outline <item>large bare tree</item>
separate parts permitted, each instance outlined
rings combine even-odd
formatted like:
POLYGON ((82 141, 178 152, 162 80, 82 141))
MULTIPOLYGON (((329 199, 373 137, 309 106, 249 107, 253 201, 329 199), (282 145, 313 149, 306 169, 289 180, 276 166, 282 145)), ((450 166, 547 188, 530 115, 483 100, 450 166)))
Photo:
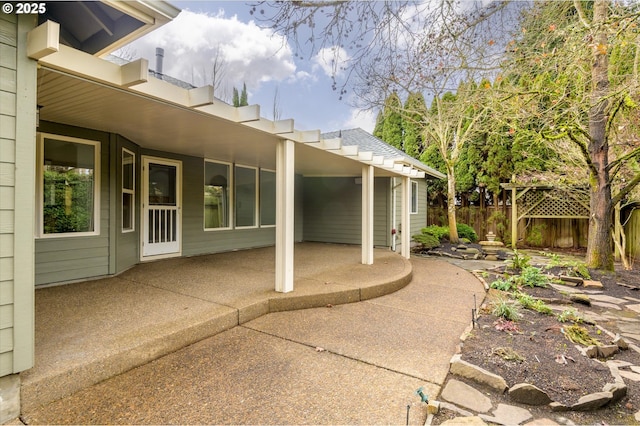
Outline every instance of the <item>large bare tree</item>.
POLYGON ((640 9, 637 4, 612 3, 606 0, 583 2, 577 0, 572 2, 541 2, 526 14, 519 31, 509 46, 509 60, 505 62, 506 83, 499 85, 509 93, 499 105, 503 110, 497 115, 516 132, 524 132, 560 151, 567 164, 560 178, 588 183, 590 199, 590 211, 587 256, 587 266, 594 268, 613 270, 613 222, 615 205, 627 198, 640 182, 640 140, 632 134, 640 112, 637 105, 640 100, 637 65, 640 57, 637 28, 640 9), (571 177, 568 173, 572 164, 578 166, 578 175, 571 177))
MULTIPOLYGON (((446 105, 439 101, 447 91, 455 91, 459 83, 493 76, 498 82, 497 64, 503 57, 505 42, 514 28, 520 31, 506 49, 523 49, 512 56, 519 65, 520 78, 531 84, 520 85, 504 104, 517 106, 511 119, 502 116, 504 122, 515 121, 523 114, 533 114, 526 124, 533 138, 542 135, 552 146, 568 140, 581 157, 590 191, 590 214, 587 263, 592 268, 612 269, 612 220, 614 205, 627 197, 640 182, 638 141, 622 118, 634 124, 638 108, 638 17, 638 3, 603 0, 563 2, 492 2, 487 5, 479 2, 443 0, 439 2, 386 2, 324 1, 259 2, 253 6, 255 14, 280 32, 287 34, 304 54, 312 55, 325 48, 335 52, 333 65, 336 76, 340 70, 352 81, 355 104, 365 108, 380 107, 391 92, 424 93, 443 114, 430 114, 425 129, 427 135, 448 149, 440 151, 444 158, 455 161, 456 149, 464 140, 459 130, 461 123, 476 124, 474 112, 485 111, 476 101, 462 96, 455 98, 467 104, 458 108, 466 114, 445 114, 446 105), (561 28, 552 22, 524 49, 520 42, 527 39, 527 29, 513 15, 519 9, 535 9, 550 3, 559 5, 556 18, 566 24, 561 28), (628 57, 628 70, 622 73, 612 67, 611 55, 622 50, 628 57), (546 81, 537 74, 541 65, 546 66, 546 81), (566 70, 552 78, 550 70, 566 70), (348 61, 341 61, 345 56, 343 50, 348 51, 348 61)), ((334 89, 342 96, 347 95, 347 84, 334 79, 334 89)), ((616 68, 625 63, 624 58, 615 58, 616 68)), ((483 105, 491 104, 488 95, 483 105)), ((524 130, 514 125, 513 131, 524 130)))
POLYGON ((470 1, 444 1, 437 2, 393 1, 323 1, 259 2, 252 7, 257 17, 270 23, 275 30, 289 35, 295 46, 306 55, 312 56, 318 53, 333 53, 332 63, 334 74, 333 87, 341 98, 349 94, 347 87, 353 88, 354 96, 349 97, 350 102, 363 109, 383 109, 386 100, 394 94, 406 99, 412 94, 421 93, 434 105, 431 111, 407 111, 404 102, 397 102, 398 114, 421 125, 425 144, 436 144, 446 166, 448 185, 448 218, 451 242, 459 242, 456 227, 456 183, 454 170, 462 148, 476 130, 476 126, 486 109, 478 95, 476 82, 498 69, 500 56, 498 24, 497 20, 508 13, 507 2, 492 2, 488 4, 470 1), (464 90, 453 102, 444 95, 460 89, 464 90), (346 76, 342 81, 337 80, 340 75, 346 76))

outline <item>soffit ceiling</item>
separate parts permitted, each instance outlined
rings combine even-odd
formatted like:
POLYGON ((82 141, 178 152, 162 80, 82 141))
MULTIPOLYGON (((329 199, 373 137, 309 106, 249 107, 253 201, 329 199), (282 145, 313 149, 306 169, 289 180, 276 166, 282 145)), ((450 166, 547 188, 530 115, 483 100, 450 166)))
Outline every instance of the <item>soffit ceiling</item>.
MULTIPOLYGON (((272 134, 195 110, 174 105, 126 90, 105 85, 44 68, 40 68, 38 74, 38 104, 40 108, 40 119, 70 125, 120 134, 143 148, 267 168, 275 170, 275 148, 278 140, 285 137, 272 134)), ((362 163, 301 143, 296 143, 296 173, 311 176, 361 176, 362 163)), ((377 168, 376 176, 389 176, 390 172, 377 168)))

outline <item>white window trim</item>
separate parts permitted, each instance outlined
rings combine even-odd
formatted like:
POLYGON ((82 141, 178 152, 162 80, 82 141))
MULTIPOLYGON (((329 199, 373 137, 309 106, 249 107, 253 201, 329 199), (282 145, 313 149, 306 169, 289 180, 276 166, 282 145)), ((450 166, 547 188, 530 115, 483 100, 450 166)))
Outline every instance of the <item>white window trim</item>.
POLYGON ((136 224, 136 200, 135 196, 136 188, 136 154, 123 146, 121 156, 122 165, 121 163, 122 180, 121 185, 121 199, 123 194, 128 194, 132 195, 132 203, 131 207, 132 211, 130 212, 132 225, 131 228, 126 229, 123 227, 124 221, 124 207, 125 206, 121 205, 121 233, 128 233, 135 232, 136 224), (132 169, 133 171, 132 181, 133 183, 133 189, 128 189, 124 188, 124 160, 123 162, 125 152, 131 155, 133 159, 132 169))
MULTIPOLYGON (((260 228, 275 228, 277 224, 269 225, 263 225, 262 222, 261 208, 261 204, 259 204, 259 209, 260 207, 259 214, 259 224, 260 228)), ((263 171, 273 173, 274 173, 275 176, 276 170, 262 168, 259 170, 259 174, 263 171)), ((262 192, 259 186, 259 201, 263 200, 262 199, 262 192)), ((277 183, 276 185, 276 191, 277 189, 277 183)), ((260 180, 259 185, 261 182, 260 180)))
POLYGON ((36 158, 37 162, 36 201, 37 210, 36 219, 36 237, 41 239, 83 237, 100 235, 100 203, 101 187, 100 182, 101 170, 100 166, 101 150, 101 143, 98 141, 78 138, 48 133, 37 133, 37 149, 36 158), (44 234, 44 196, 43 192, 44 166, 44 142, 45 138, 75 143, 85 144, 94 146, 94 204, 94 230, 89 232, 83 232, 44 234))
POLYGON ((233 169, 234 179, 234 184, 233 219, 235 229, 254 229, 259 228, 258 224, 259 218, 259 168, 252 166, 237 164, 235 164, 233 169), (241 226, 237 226, 236 222, 235 195, 235 178, 236 168, 240 168, 253 169, 255 172, 255 183, 254 206, 254 210, 253 225, 241 226))
POLYGON ((419 192, 418 194, 419 187, 418 182, 411 180, 411 191, 410 210, 411 208, 410 214, 418 214, 419 210, 419 192), (415 210, 413 210, 413 197, 415 193, 415 198, 416 202, 415 205, 415 210))
MULTIPOLYGON (((213 163, 227 165, 229 168, 229 181, 228 186, 229 186, 228 217, 228 226, 224 227, 214 228, 207 228, 205 225, 205 219, 203 215, 203 230, 206 232, 210 232, 227 231, 233 229, 233 223, 235 219, 234 210, 235 202, 234 171, 234 164, 232 163, 221 161, 208 159, 204 159, 204 165, 205 177, 206 175, 206 163, 213 163)), ((202 208, 204 213, 204 198, 202 208)), ((204 181, 203 186, 204 188, 204 181)))

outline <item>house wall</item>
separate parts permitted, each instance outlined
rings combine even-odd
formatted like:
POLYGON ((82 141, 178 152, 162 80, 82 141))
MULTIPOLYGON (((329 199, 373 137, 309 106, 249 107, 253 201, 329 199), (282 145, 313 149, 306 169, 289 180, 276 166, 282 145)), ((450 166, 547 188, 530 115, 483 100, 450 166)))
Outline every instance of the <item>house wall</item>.
MULTIPOLYGON (((140 262, 141 203, 142 157, 148 156, 182 161, 182 256, 189 256, 275 245, 275 226, 224 230, 204 230, 203 184, 204 180, 204 159, 200 158, 144 149, 122 136, 99 131, 43 121, 38 128, 40 132, 91 140, 100 141, 100 235, 35 238, 35 269, 36 285, 66 282, 117 274, 140 262), (135 228, 133 232, 122 232, 122 151, 124 147, 135 155, 135 228)), ((296 175, 295 240, 300 242, 303 237, 303 178, 296 175)))
POLYGON ((0 424, 19 415, 19 373, 33 366, 34 358, 33 224, 34 202, 32 195, 34 182, 36 87, 36 63, 26 58, 27 32, 36 26, 36 16, 1 14, 0 19, 0 401, 0 424))
MULTIPOLYGON (((354 177, 305 177, 303 194, 304 230, 303 236, 305 241, 326 242, 352 244, 361 244, 362 202, 362 184, 357 184, 354 177)), ((389 209, 390 202, 389 185, 389 179, 379 177, 374 180, 374 246, 390 246, 389 209)))
MULTIPOLYGON (((422 228, 427 226, 427 185, 425 179, 411 179, 412 182, 418 182, 418 209, 416 213, 410 213, 410 219, 411 223, 410 228, 410 236, 412 236, 420 233, 422 228)), ((400 233, 405 227, 401 224, 402 214, 401 184, 402 178, 395 178, 392 180, 395 193, 395 207, 396 211, 395 216, 395 222, 392 227, 400 231, 396 236, 397 248, 398 251, 400 248, 400 233)))
POLYGON ((35 254, 36 270, 35 279, 36 285, 76 280, 91 277, 97 277, 109 275, 110 271, 110 232, 112 219, 110 205, 111 196, 110 189, 110 166, 110 148, 111 142, 109 133, 46 122, 41 122, 38 130, 42 132, 96 141, 100 142, 100 214, 99 235, 89 236, 76 236, 36 238, 35 245, 35 254))

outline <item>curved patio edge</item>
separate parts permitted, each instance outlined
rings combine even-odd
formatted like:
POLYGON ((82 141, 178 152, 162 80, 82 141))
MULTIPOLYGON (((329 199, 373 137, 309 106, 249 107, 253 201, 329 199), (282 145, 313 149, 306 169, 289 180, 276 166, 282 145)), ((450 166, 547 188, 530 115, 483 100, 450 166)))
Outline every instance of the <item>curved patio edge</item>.
MULTIPOLYGON (((412 266, 408 259, 400 258, 404 264, 404 268, 402 272, 384 282, 353 288, 347 287, 333 291, 312 294, 296 295, 295 292, 284 294, 279 297, 273 297, 268 300, 268 313, 286 311, 305 309, 358 302, 380 297, 397 291, 405 287, 411 282, 413 274, 412 266)), ((258 317, 257 316, 239 323, 247 322, 258 317)))

